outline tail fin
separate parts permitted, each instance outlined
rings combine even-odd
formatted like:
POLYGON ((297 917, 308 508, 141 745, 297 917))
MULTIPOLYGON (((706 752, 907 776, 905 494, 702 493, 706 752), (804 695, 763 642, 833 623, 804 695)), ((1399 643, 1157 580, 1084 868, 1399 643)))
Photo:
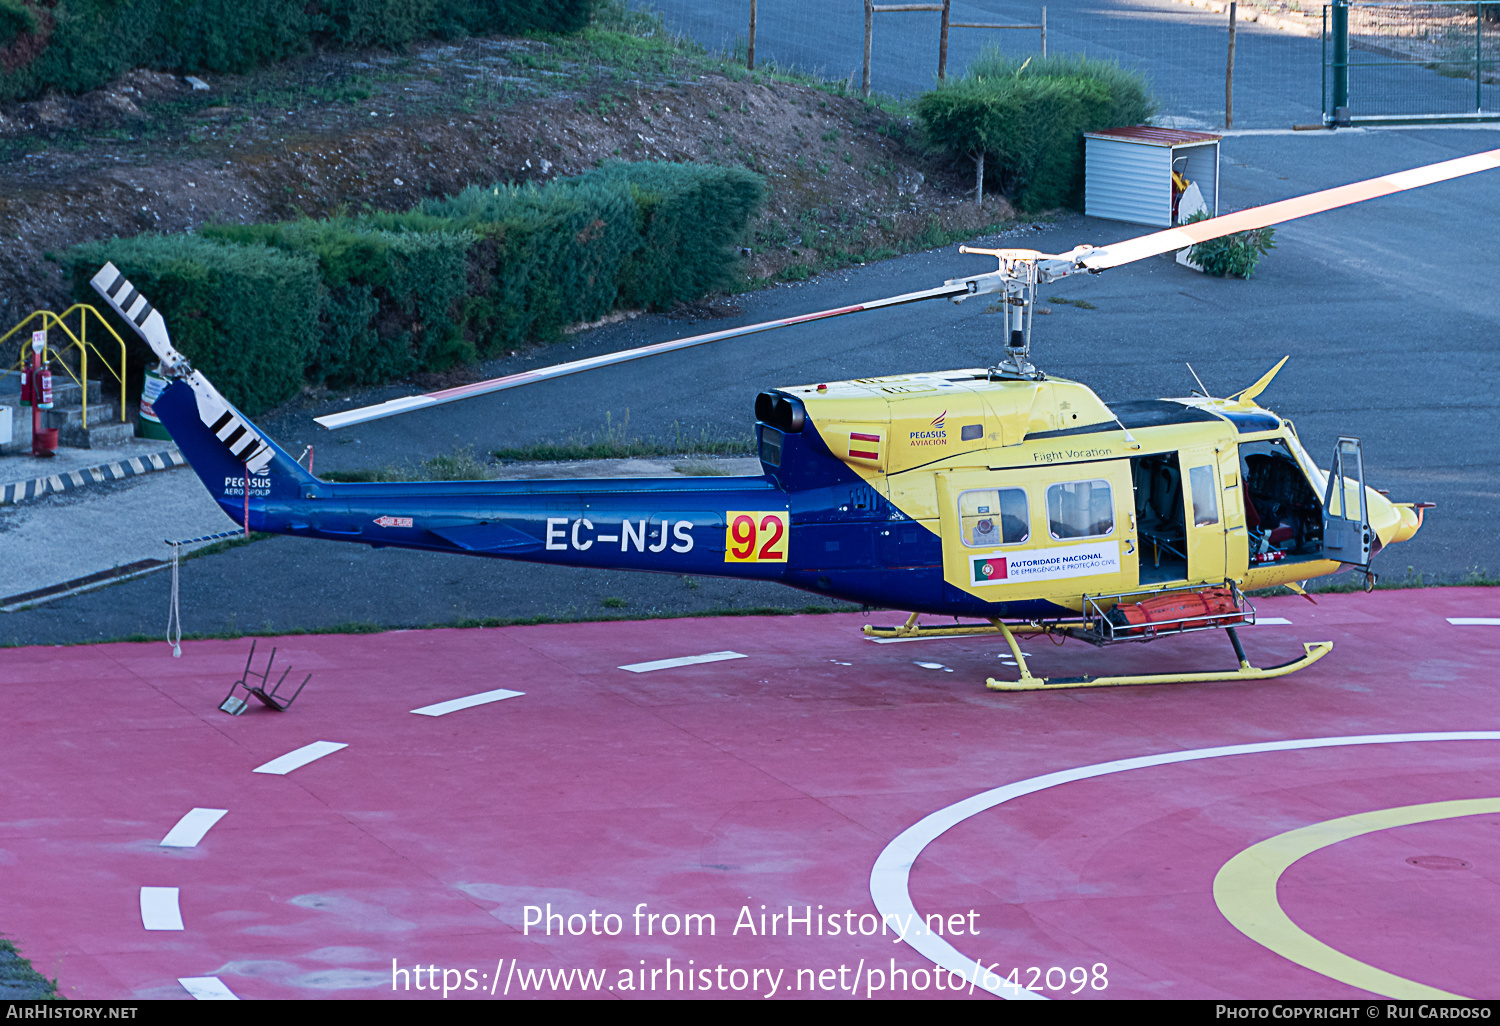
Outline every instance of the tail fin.
MULTIPOLYGON (((308 498, 318 490, 320 482, 272 441, 264 440, 258 454, 264 457, 255 464, 245 462, 201 419, 201 403, 188 380, 178 379, 170 384, 153 403, 154 409, 193 469, 213 497, 233 519, 242 523, 248 489, 252 528, 257 528, 256 518, 264 500, 308 498)), ((259 431, 230 406, 228 410, 260 438, 259 431)))
POLYGON ((106 263, 90 282, 92 286, 112 309, 130 324, 161 360, 164 373, 189 385, 195 397, 198 418, 244 467, 255 475, 264 472, 275 456, 270 441, 239 414, 217 391, 200 372, 193 370, 186 359, 171 344, 164 319, 112 263, 106 263))
POLYGON ((107 263, 90 282, 106 303, 134 328, 161 361, 163 373, 174 380, 153 403, 154 410, 212 496, 233 519, 242 523, 248 505, 252 529, 265 500, 304 497, 317 487, 318 481, 230 404, 172 345, 163 318, 112 263, 107 263))
POLYGON ((1237 399, 1240 405, 1249 406, 1268 386, 1289 359, 1289 354, 1281 360, 1269 371, 1249 387, 1231 395, 1229 399, 1237 399))

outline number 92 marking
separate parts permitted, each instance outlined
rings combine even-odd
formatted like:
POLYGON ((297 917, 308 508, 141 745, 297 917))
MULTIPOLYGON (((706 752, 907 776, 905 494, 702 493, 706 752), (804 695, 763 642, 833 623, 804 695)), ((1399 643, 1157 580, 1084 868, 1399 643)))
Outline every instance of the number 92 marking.
POLYGON ((731 563, 756 562, 786 562, 788 557, 789 513, 782 511, 728 511, 726 515, 726 538, 725 561, 731 563))

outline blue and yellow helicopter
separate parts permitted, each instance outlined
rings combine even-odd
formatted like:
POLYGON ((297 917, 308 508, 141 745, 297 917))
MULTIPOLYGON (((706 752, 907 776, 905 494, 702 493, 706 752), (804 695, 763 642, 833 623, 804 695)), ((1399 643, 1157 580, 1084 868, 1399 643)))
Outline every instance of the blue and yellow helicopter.
POLYGON ((596 357, 318 418, 336 428, 651 355, 811 321, 922 301, 996 295, 1007 312, 1003 358, 988 367, 802 385, 762 392, 754 403, 762 475, 730 478, 373 483, 334 483, 317 479, 245 418, 171 344, 163 318, 111 263, 93 278, 94 289, 151 344, 170 383, 153 407, 220 507, 245 529, 314 538, 578 566, 771 580, 860 603, 914 611, 903 626, 865 629, 872 637, 1001 634, 1016 658, 1019 680, 986 682, 996 690, 1265 679, 1293 672, 1328 654, 1331 642, 1306 643, 1302 657, 1277 667, 1250 666, 1234 630, 1256 615, 1244 592, 1354 569, 1372 582, 1371 559, 1380 549, 1415 535, 1427 504, 1393 502, 1365 484, 1359 442, 1341 437, 1326 473, 1308 454, 1291 423, 1255 403, 1286 359, 1241 393, 1104 404, 1085 384, 1049 376, 1030 363, 1032 319, 1038 286, 1368 199, 1500 166, 1495 150, 1173 228, 1105 247, 1082 246, 1056 256, 1023 249, 960 249, 997 258, 997 270, 950 280, 938 288, 596 357), (1031 674, 1016 637, 1047 633, 1101 645, 1224 628, 1239 659, 1234 670, 1149 675, 1042 678, 1031 674), (921 614, 953 616, 955 626, 920 626, 921 614))

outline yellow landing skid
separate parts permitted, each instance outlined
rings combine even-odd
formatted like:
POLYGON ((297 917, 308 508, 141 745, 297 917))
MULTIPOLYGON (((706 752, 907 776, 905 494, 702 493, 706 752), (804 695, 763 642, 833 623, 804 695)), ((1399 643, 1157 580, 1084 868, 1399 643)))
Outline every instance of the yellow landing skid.
MULTIPOLYGON (((997 620, 985 625, 957 625, 946 627, 925 627, 917 624, 919 614, 912 614, 906 623, 899 627, 889 628, 866 625, 862 628, 865 636, 877 638, 959 637, 1002 634, 1002 626, 997 620)), ((1013 633, 1021 635, 1056 633, 1067 627, 1085 627, 1084 620, 1053 622, 1045 626, 1033 623, 1014 625, 1008 628, 1013 633)))
POLYGON ((1226 628, 1240 663, 1236 669, 1193 673, 1149 674, 1098 677, 1082 676, 1048 678, 1032 676, 1016 639, 1017 635, 1025 636, 1050 633, 1069 626, 1081 626, 1083 622, 1073 623, 1008 625, 997 619, 986 625, 957 625, 950 627, 922 627, 918 625, 918 614, 912 614, 905 624, 894 629, 865 625, 862 632, 868 637, 883 638, 953 637, 1003 634, 1020 671, 1020 679, 1015 681, 987 679, 986 688, 995 691, 1059 690, 1073 688, 1262 680, 1288 675, 1314 663, 1333 650, 1333 642, 1304 643, 1304 655, 1290 662, 1267 668, 1258 668, 1249 664, 1234 628, 1226 628))
POLYGON ((1149 674, 1106 677, 1078 676, 1074 677, 1040 678, 1031 674, 1012 631, 1002 622, 996 622, 1006 638, 1021 674, 1018 681, 1001 681, 990 677, 986 682, 986 688, 996 691, 1052 690, 1070 688, 1260 680, 1287 675, 1312 664, 1332 650, 1333 642, 1304 643, 1305 656, 1287 663, 1264 669, 1250 666, 1233 627, 1226 629, 1240 662, 1236 670, 1167 674, 1149 674))

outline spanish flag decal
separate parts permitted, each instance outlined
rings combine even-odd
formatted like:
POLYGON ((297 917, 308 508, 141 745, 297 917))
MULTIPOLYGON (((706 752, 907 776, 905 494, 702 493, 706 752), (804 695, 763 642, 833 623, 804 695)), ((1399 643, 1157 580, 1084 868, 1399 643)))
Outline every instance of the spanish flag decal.
POLYGON ((880 439, 878 434, 851 432, 849 454, 852 457, 878 461, 880 458, 878 450, 880 439), (861 444, 861 449, 855 446, 861 444))

